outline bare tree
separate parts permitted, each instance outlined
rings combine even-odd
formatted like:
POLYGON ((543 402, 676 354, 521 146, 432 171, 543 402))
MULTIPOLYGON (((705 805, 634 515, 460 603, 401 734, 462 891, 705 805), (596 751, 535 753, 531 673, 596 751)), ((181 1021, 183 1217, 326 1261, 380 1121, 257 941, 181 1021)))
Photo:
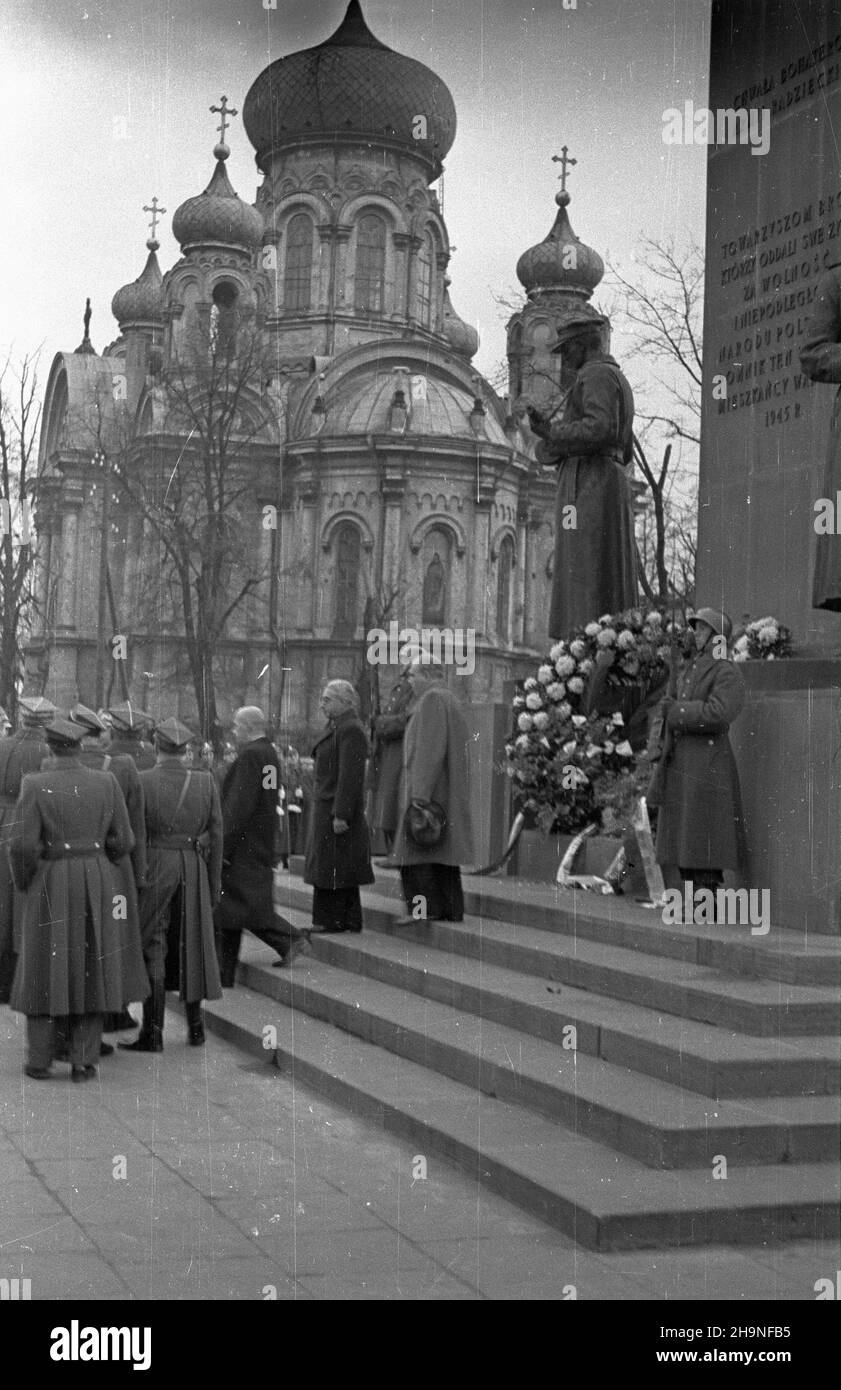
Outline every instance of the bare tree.
POLYGON ((23 669, 23 641, 34 600, 32 581, 35 549, 30 530, 38 486, 37 442, 41 411, 38 395, 38 353, 24 356, 18 367, 13 367, 10 355, 0 371, 0 702, 13 720, 16 711, 18 683, 23 669))

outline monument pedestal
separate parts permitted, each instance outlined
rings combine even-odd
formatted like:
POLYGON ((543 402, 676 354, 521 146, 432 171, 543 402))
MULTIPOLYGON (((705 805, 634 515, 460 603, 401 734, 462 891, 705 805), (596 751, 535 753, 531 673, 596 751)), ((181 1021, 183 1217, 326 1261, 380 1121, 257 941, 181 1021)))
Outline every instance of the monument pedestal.
POLYGON ((798 929, 806 933, 841 934, 841 660, 792 659, 775 662, 748 662, 740 666, 749 693, 742 713, 731 727, 730 738, 737 758, 751 856, 746 879, 750 887, 769 890, 772 929, 798 929))

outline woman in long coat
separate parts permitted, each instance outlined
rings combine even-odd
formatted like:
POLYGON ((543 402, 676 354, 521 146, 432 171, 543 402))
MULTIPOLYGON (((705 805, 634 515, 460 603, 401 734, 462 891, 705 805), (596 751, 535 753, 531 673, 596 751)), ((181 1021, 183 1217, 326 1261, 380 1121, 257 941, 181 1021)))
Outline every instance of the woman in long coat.
POLYGON ((696 632, 696 655, 679 677, 676 697, 663 700, 667 738, 658 815, 656 855, 659 864, 679 867, 682 878, 693 882, 696 887, 715 888, 723 882, 723 869, 739 869, 745 861, 745 838, 738 773, 728 734, 729 726, 740 713, 745 699, 744 682, 734 663, 714 651, 715 640, 726 642, 730 635, 730 622, 726 615, 702 608, 690 621, 696 632))
POLYGON ((371 866, 369 833, 364 811, 365 768, 368 749, 366 735, 358 716, 359 698, 352 685, 343 679, 329 682, 322 693, 321 708, 330 723, 326 732, 313 748, 314 764, 313 802, 303 880, 314 887, 312 925, 326 932, 361 932, 363 924, 359 885, 375 882, 371 866))
POLYGON ((443 683, 444 669, 432 662, 414 662, 409 674, 416 699, 404 738, 404 768, 401 821, 394 848, 394 858, 401 866, 401 876, 408 915, 403 922, 414 921, 419 897, 425 909, 420 915, 428 920, 463 921, 464 906, 459 865, 473 862, 474 852, 472 826, 469 757, 470 734, 458 701, 443 683), (406 834, 405 811, 413 799, 436 802, 445 812, 446 825, 440 842, 431 846, 419 846, 406 834))
POLYGON ((115 914, 114 881, 111 864, 132 851, 133 839, 123 796, 113 774, 83 767, 77 753, 83 729, 58 719, 44 730, 55 762, 47 771, 25 775, 16 812, 21 832, 11 845, 10 856, 17 887, 27 894, 22 908, 20 953, 11 996, 11 1007, 27 1016, 29 1048, 28 1076, 47 1077, 54 1047, 52 1019, 70 1017, 70 1056, 75 1080, 90 1079, 100 1050, 102 1014, 119 1010, 126 998, 143 999, 150 991, 136 933, 126 934, 125 915, 115 914))

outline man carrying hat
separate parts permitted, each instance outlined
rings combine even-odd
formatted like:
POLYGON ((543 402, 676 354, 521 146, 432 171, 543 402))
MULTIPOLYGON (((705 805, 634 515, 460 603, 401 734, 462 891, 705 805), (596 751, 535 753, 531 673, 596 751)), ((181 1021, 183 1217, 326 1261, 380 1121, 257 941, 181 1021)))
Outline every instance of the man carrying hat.
POLYGON ((110 720, 112 733, 108 751, 111 755, 130 756, 140 772, 155 767, 155 757, 153 748, 142 736, 148 731, 155 721, 150 716, 129 701, 125 701, 108 709, 107 713, 110 720))
POLYGON ((138 1052, 162 1052, 166 988, 177 989, 185 1002, 189 1043, 197 1047, 206 1041, 200 1001, 222 997, 214 940, 213 908, 220 895, 222 856, 222 823, 219 796, 215 780, 207 771, 188 768, 185 758, 194 734, 176 718, 168 718, 156 727, 154 736, 157 753, 156 767, 140 774, 145 804, 148 851, 148 886, 140 895, 141 931, 144 955, 152 989, 144 1008, 140 1034, 133 1043, 120 1043, 121 1048, 138 1052))
POLYGON ((120 1009, 126 997, 143 998, 149 988, 141 958, 132 956, 110 864, 132 851, 133 837, 122 795, 112 774, 84 767, 79 758, 82 727, 57 718, 44 729, 53 764, 46 771, 24 775, 16 811, 20 829, 9 854, 16 885, 26 895, 21 916, 20 950, 11 997, 12 1008, 26 1015, 28 1048, 26 1075, 39 1080, 48 1078, 54 1054, 54 1019, 64 1020, 69 1042, 73 1081, 92 1080, 100 1051, 103 1013, 120 1009))
POLYGON ((31 771, 38 771, 49 752, 44 735, 44 726, 56 715, 55 705, 42 697, 26 697, 19 700, 21 727, 18 732, 0 740, 0 1003, 8 1003, 15 967, 15 927, 18 922, 21 904, 14 887, 7 850, 12 840, 17 824, 15 810, 23 776, 31 771))
POLYGON ((556 498, 554 567, 548 630, 551 637, 568 639, 574 630, 605 613, 614 613, 636 605, 638 596, 631 496, 624 468, 632 462, 634 403, 631 388, 615 360, 603 351, 603 335, 609 321, 593 312, 581 311, 562 324, 551 351, 563 354, 563 365, 576 373, 561 420, 548 417, 532 405, 526 407, 532 431, 541 438, 534 453, 539 463, 558 465, 558 488, 556 498))
POLYGON ((742 676, 727 654, 732 623, 725 613, 701 607, 689 621, 694 630, 695 652, 679 676, 675 697, 666 697, 662 703, 665 728, 662 777, 656 802, 659 806, 656 849, 657 863, 678 867, 683 880, 713 891, 723 883, 723 869, 737 869, 745 862, 745 839, 738 773, 727 730, 743 708, 745 694, 742 676))

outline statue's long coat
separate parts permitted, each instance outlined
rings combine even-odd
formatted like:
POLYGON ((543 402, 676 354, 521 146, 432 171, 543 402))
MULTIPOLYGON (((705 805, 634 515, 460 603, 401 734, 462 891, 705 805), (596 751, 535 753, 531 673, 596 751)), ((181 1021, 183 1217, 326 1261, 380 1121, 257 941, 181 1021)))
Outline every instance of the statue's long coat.
POLYGON ((20 951, 10 1006, 26 1015, 64 1016, 121 1011, 126 1000, 143 1000, 150 990, 137 935, 115 911, 115 884, 111 863, 132 852, 133 837, 122 793, 112 773, 85 768, 77 757, 58 760, 49 770, 24 776, 16 812, 21 829, 11 848, 12 869, 19 889, 26 894, 21 917, 20 951), (66 846, 92 847, 79 857, 48 858, 48 850, 66 846))
POLYGON ((178 989, 186 1002, 222 997, 214 939, 213 905, 220 893, 223 841, 221 808, 216 782, 210 772, 193 770, 183 804, 177 806, 189 770, 176 760, 162 763, 140 775, 145 802, 148 843, 148 886, 140 895, 141 930, 145 951, 153 937, 167 932, 172 911, 176 908, 180 916, 180 959, 168 954, 166 963, 167 985, 178 989), (203 837, 202 849, 157 845, 173 836, 203 837))
POLYGON ((364 813, 365 770, 368 747, 364 729, 352 710, 331 721, 329 728, 313 748, 314 776, 312 813, 305 862, 304 881, 320 889, 333 891, 375 882, 370 860, 369 832, 364 813), (333 818, 348 822, 348 830, 337 835, 333 829, 333 818))
POLYGON ((402 788, 401 820, 393 852, 395 860, 402 865, 433 863, 454 866, 470 864, 474 856, 469 765, 470 733, 458 700, 443 684, 436 683, 427 687, 414 704, 404 740, 404 772, 402 788), (437 802, 444 810, 448 821, 441 841, 434 846, 420 847, 406 836, 404 825, 405 810, 412 799, 437 802))
MULTIPOLYGON (((803 370, 815 382, 841 384, 841 264, 830 268, 821 280, 800 357, 803 370)), ((841 611, 841 537, 837 534, 817 534, 812 601, 813 608, 841 611)), ((836 394, 831 417, 828 450, 821 496, 831 501, 834 508, 841 488, 841 389, 836 394)))
POLYGON ((216 930, 223 932, 257 928, 270 931, 276 926, 272 897, 273 865, 280 856, 278 817, 277 812, 281 777, 279 760, 273 744, 265 737, 245 745, 225 774, 221 798, 224 838, 221 900, 215 911, 216 930))
POLYGON ((556 498, 554 568, 548 631, 551 637, 568 639, 574 630, 606 613, 615 613, 636 605, 638 596, 631 496, 624 468, 632 459, 634 404, 631 388, 612 356, 602 355, 590 358, 578 371, 561 420, 550 424, 550 440, 540 442, 535 451, 538 462, 560 465, 556 498))
MULTIPOLYGON (((10 959, 9 953, 18 946, 12 941, 19 931, 21 901, 14 888, 8 851, 18 827, 16 808, 23 776, 39 770, 49 751, 41 727, 25 727, 9 737, 0 739, 0 963, 10 959)), ((9 976, 7 984, 0 980, 0 988, 7 991, 11 981, 9 976)))
POLYGON ((729 660, 716 658, 707 650, 697 655, 679 677, 676 700, 668 712, 667 725, 673 732, 673 747, 667 764, 657 827, 656 855, 658 863, 686 868, 737 869, 745 862, 745 836, 738 773, 727 730, 742 709, 745 696, 744 682, 736 666, 729 660))

